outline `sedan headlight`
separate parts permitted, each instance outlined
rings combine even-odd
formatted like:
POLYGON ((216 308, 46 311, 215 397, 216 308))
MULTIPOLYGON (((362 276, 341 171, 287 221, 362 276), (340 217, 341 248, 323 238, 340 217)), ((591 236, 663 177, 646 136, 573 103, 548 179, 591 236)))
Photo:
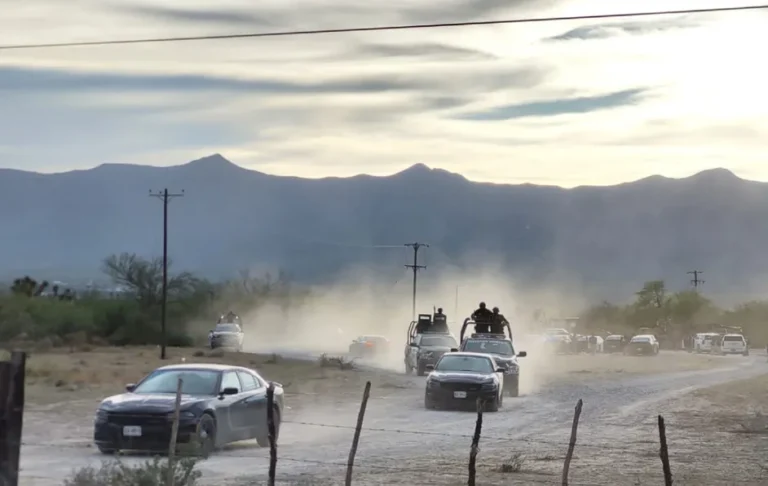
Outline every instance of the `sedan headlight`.
POLYGON ((507 369, 506 374, 519 374, 519 365, 515 363, 510 363, 507 365, 507 369))
MULTIPOLYGON (((182 411, 179 415, 179 420, 182 421, 195 419, 197 416, 194 412, 188 411, 182 411)), ((175 412, 170 412, 167 417, 169 421, 173 421, 174 420, 175 412)))
POLYGON ((498 382, 494 381, 489 382, 481 384, 481 389, 487 391, 493 390, 497 390, 498 386, 498 382))
POLYGON ((94 421, 97 423, 103 423, 107 422, 108 416, 108 412, 105 410, 101 408, 97 410, 94 421))

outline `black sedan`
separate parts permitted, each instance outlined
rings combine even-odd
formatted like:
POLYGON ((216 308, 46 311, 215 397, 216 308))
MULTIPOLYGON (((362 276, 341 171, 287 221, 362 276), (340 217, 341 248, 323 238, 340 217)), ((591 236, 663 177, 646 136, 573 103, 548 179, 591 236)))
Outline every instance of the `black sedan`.
MULTIPOLYGON (((178 379, 183 381, 177 444, 191 444, 205 458, 216 448, 235 441, 256 439, 260 447, 269 446, 267 420, 267 390, 269 383, 254 370, 235 366, 208 364, 185 364, 161 367, 151 373, 137 384, 126 385, 127 393, 103 399, 97 411, 94 424, 94 443, 103 454, 111 454, 118 450, 167 451, 170 442, 178 379)), ((284 406, 283 386, 275 382, 273 413, 277 437, 284 406)))
POLYGON ((503 402, 503 392, 504 368, 499 366, 491 355, 482 353, 464 352, 451 352, 443 355, 436 364, 427 379, 424 402, 427 409, 432 409, 452 405, 475 409, 478 398, 485 403, 485 409, 489 411, 498 411, 503 402))

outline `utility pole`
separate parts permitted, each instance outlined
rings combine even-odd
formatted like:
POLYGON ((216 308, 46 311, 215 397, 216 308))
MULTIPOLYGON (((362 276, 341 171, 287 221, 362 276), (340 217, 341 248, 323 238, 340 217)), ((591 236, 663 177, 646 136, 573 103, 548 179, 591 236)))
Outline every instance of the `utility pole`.
POLYGON ((690 271, 686 273, 694 276, 691 282, 693 285, 695 290, 698 290, 699 285, 700 285, 706 282, 705 281, 699 278, 699 275, 703 274, 704 272, 697 270, 693 270, 695 271, 690 271))
POLYGON ((166 323, 167 291, 167 275, 168 253, 167 236, 168 238, 168 204, 174 198, 184 196, 184 189, 181 193, 171 194, 166 187, 162 192, 154 192, 150 190, 149 195, 160 199, 163 203, 163 268, 162 285, 161 308, 161 359, 166 360, 166 354, 167 340, 166 323))
POLYGON ((416 243, 408 243, 403 246, 414 248, 414 259, 412 265, 405 265, 406 268, 411 268, 413 271, 413 291, 412 314, 412 320, 416 320, 416 303, 417 281, 417 274, 419 269, 424 269, 428 268, 424 265, 418 265, 418 252, 420 248, 425 247, 429 248, 429 245, 427 244, 415 242, 416 243))

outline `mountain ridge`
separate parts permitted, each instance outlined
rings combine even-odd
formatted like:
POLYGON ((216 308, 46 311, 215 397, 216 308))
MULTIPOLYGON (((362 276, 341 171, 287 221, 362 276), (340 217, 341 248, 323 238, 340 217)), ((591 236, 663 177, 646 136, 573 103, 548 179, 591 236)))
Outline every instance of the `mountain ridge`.
POLYGON ((573 188, 533 184, 495 184, 468 180, 463 175, 419 163, 390 175, 316 178, 277 176, 237 166, 218 153, 170 168, 107 163, 91 169, 54 174, 7 170, 0 174, 0 220, 5 231, 0 277, 11 278, 22 273, 64 281, 66 275, 98 276, 101 258, 124 250, 147 256, 157 256, 162 248, 162 204, 147 194, 150 189, 185 190, 185 196, 169 206, 169 250, 175 266, 213 277, 229 276, 246 267, 286 270, 300 280, 319 281, 331 279, 354 266, 367 267, 395 280, 405 262, 403 253, 374 250, 377 245, 418 241, 429 242, 430 268, 458 267, 468 269, 469 256, 491 259, 514 278, 541 285, 564 285, 565 280, 591 285, 600 296, 631 292, 644 280, 664 278, 678 286, 687 286, 686 272, 695 268, 717 276, 706 283, 713 292, 746 292, 761 286, 768 269, 763 249, 768 243, 768 184, 742 179, 727 169, 708 170, 685 178, 648 177, 614 186, 581 186, 573 188))

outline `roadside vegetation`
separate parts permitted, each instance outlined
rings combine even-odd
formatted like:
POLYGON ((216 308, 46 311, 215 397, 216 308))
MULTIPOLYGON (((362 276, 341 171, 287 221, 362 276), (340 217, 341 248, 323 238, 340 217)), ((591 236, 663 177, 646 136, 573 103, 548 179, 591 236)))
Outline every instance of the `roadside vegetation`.
MULTIPOLYGON (((162 282, 162 258, 145 259, 129 252, 105 258, 102 263, 103 274, 125 291, 109 294, 94 292, 78 293, 28 276, 17 278, 11 285, 0 288, 0 344, 37 349, 59 347, 156 345, 160 343, 160 310, 162 282)), ((679 345, 684 336, 708 330, 715 326, 741 326, 752 347, 764 347, 768 340, 768 301, 746 302, 727 309, 719 307, 702 293, 691 290, 672 293, 666 287, 664 281, 647 281, 628 304, 602 302, 583 311, 577 333, 604 332, 631 334, 648 327, 662 339, 662 343, 679 345)), ((204 344, 209 326, 221 313, 229 309, 254 311, 265 305, 286 309, 298 307, 312 298, 310 290, 294 284, 284 275, 253 276, 247 271, 241 272, 238 278, 223 282, 212 282, 188 272, 177 272, 170 265, 168 284, 167 327, 168 346, 186 347, 204 344)))
POLYGON ((581 314, 580 323, 584 331, 608 330, 620 334, 631 334, 644 327, 650 328, 663 342, 679 344, 683 338, 699 332, 704 332, 724 326, 741 327, 752 348, 768 345, 768 301, 752 301, 741 303, 731 308, 721 308, 703 293, 691 290, 670 293, 663 280, 647 281, 635 295, 634 301, 625 305, 605 301, 589 308, 581 314))
MULTIPOLYGON (((77 295, 70 289, 62 289, 29 276, 16 279, 11 286, 0 293, 0 342, 39 348, 66 346, 99 345, 147 345, 160 343, 160 309, 162 285, 162 258, 145 259, 133 254, 111 255, 103 261, 103 270, 113 283, 126 291, 108 295, 96 292, 77 295)), ((168 346, 193 346, 205 340, 206 330, 225 309, 255 309, 267 303, 285 306, 293 305, 308 295, 307 291, 290 284, 284 274, 274 278, 268 274, 260 279, 242 271, 239 279, 220 283, 213 283, 187 272, 174 273, 169 267, 167 317, 168 346)))

